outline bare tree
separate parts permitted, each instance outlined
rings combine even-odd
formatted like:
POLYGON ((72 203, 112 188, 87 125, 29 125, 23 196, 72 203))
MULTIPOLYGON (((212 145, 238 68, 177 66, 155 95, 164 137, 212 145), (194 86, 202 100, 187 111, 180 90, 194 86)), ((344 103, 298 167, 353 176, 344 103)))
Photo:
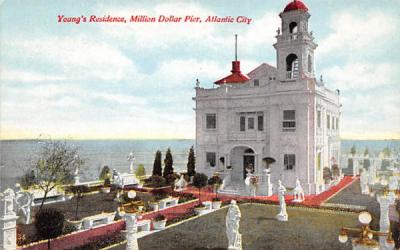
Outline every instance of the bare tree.
POLYGON ((84 164, 84 160, 79 157, 77 148, 67 145, 66 141, 47 140, 42 142, 42 147, 39 155, 39 159, 37 159, 28 171, 31 175, 32 179, 32 183, 44 192, 44 195, 39 210, 41 210, 49 192, 60 185, 71 183, 73 180, 74 172, 84 164))

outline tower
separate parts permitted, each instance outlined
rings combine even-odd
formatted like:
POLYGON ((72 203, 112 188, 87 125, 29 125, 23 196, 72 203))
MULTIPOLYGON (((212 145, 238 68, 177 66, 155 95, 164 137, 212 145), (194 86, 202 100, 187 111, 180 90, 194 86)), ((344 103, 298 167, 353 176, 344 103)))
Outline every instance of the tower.
POLYGON ((281 22, 281 26, 276 37, 277 41, 274 45, 277 52, 277 59, 278 79, 281 81, 291 81, 307 77, 314 77, 314 51, 318 45, 314 41, 312 34, 308 29, 308 23, 310 16, 308 9, 304 3, 299 0, 294 0, 288 4, 280 14, 281 22))

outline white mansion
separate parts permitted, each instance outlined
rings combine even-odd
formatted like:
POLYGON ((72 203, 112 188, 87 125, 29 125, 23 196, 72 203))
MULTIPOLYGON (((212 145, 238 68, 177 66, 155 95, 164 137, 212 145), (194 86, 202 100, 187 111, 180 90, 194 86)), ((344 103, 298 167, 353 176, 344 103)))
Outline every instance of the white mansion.
POLYGON ((255 175, 262 175, 266 166, 265 159, 272 158, 276 162, 269 165, 272 183, 276 184, 280 178, 285 186, 294 187, 297 176, 306 194, 320 193, 324 188, 323 169, 339 163, 340 147, 339 131, 340 109, 339 91, 332 91, 326 88, 321 80, 316 81, 314 69, 314 52, 317 47, 312 34, 308 29, 309 14, 308 9, 301 1, 295 0, 288 4, 280 15, 281 27, 277 32, 277 41, 274 45, 277 55, 277 67, 263 63, 245 76, 240 70, 240 62, 236 59, 232 63, 232 74, 216 82, 217 88, 207 89, 197 86, 195 99, 196 105, 196 143, 197 171, 205 173, 210 176, 218 171, 224 179, 229 172, 230 185, 243 185, 246 174, 246 168, 252 168, 255 175))

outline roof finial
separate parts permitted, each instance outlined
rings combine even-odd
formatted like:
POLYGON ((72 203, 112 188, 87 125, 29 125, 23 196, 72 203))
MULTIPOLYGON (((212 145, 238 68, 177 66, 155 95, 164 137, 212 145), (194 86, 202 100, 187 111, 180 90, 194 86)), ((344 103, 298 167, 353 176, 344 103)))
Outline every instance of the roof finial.
POLYGON ((239 35, 235 34, 235 61, 237 61, 237 36, 239 35))

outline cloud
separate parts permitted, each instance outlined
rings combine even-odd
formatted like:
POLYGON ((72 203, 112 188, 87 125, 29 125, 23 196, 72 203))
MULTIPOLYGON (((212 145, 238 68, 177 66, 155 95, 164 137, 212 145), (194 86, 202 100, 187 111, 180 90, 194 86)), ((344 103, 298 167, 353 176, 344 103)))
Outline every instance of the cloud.
POLYGON ((55 81, 59 81, 67 79, 63 76, 39 73, 29 71, 17 70, 0 68, 0 78, 2 81, 19 82, 40 82, 55 81))
POLYGON ((331 16, 329 25, 333 32, 320 42, 318 53, 322 56, 335 53, 351 56, 352 53, 357 52, 366 51, 370 52, 380 48, 390 39, 397 37, 397 28, 399 24, 398 18, 392 15, 379 11, 362 12, 351 10, 346 11, 342 11, 331 16))
POLYGON ((386 86, 387 85, 396 84, 397 80, 397 73, 400 65, 396 63, 350 63, 343 66, 335 66, 322 70, 323 76, 327 83, 331 88, 338 89, 345 91, 356 91, 386 86))
MULTIPOLYGON (((111 82, 122 79, 130 71, 136 67, 121 51, 106 43, 84 36, 69 36, 67 37, 45 36, 33 38, 27 39, 23 37, 15 37, 6 43, 4 47, 8 48, 5 54, 9 57, 15 58, 21 61, 24 60, 35 62, 37 64, 49 65, 53 71, 58 71, 61 76, 56 76, 56 78, 81 79, 98 79, 111 82)), ((33 81, 50 77, 25 72, 25 75, 16 76, 16 72, 10 71, 7 77, 33 81)))

